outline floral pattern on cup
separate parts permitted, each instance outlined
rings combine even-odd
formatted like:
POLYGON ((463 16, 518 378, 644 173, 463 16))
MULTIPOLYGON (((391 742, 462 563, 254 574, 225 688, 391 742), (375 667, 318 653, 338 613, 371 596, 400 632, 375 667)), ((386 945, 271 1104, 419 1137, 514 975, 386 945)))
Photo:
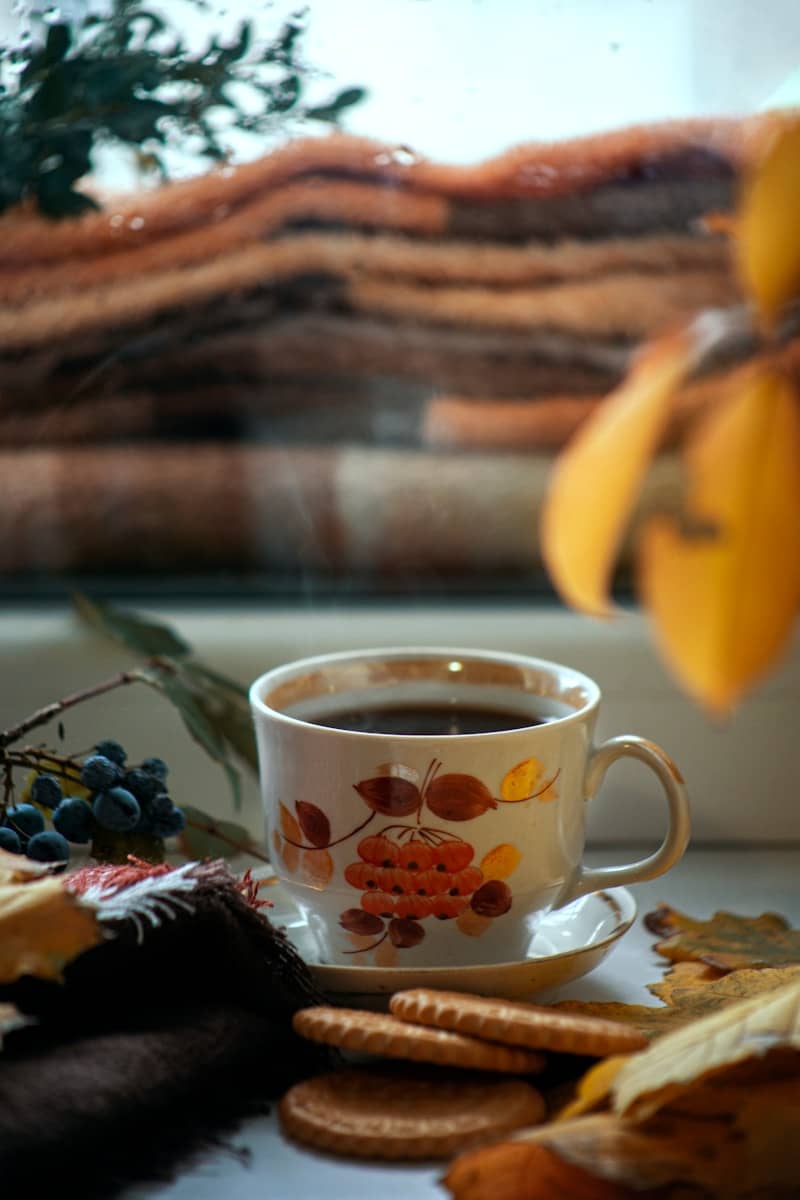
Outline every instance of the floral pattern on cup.
POLYGON ((344 880, 361 893, 359 904, 340 913, 340 926, 360 941, 356 953, 377 948, 388 938, 395 949, 416 947, 425 937, 424 920, 454 920, 462 933, 478 937, 512 907, 513 893, 506 881, 523 859, 518 847, 504 842, 488 851, 476 866, 474 846, 458 835, 422 821, 424 808, 444 822, 472 821, 501 804, 537 799, 544 803, 555 799, 558 772, 546 779, 542 763, 533 757, 521 761, 505 773, 497 796, 476 776, 460 773, 440 773, 443 763, 433 758, 420 784, 418 772, 400 763, 381 763, 375 775, 352 786, 371 811, 367 819, 343 836, 332 837, 329 819, 322 809, 307 801, 296 801, 294 814, 284 805, 280 805, 280 829, 273 832, 273 848, 287 870, 315 889, 325 889, 333 876, 333 862, 327 850, 361 833, 376 816, 415 818, 414 823, 395 821, 364 837, 357 843, 358 860, 346 866, 344 880), (363 946, 362 938, 378 939, 363 946))

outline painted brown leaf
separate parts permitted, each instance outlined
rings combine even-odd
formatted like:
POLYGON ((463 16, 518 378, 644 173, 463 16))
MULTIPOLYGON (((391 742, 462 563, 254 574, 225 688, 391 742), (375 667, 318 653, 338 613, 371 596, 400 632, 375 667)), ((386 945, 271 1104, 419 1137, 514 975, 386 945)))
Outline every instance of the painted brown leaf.
POLYGON ((451 821, 461 821, 474 819, 490 809, 497 808, 497 803, 486 786, 476 777, 468 774, 452 773, 436 777, 429 784, 426 793, 426 799, 428 806, 435 815, 444 820, 451 821))
POLYGON ((300 827, 307 841, 316 848, 325 848, 330 842, 330 824, 327 816, 321 809, 314 805, 305 801, 297 801, 296 806, 297 816, 300 827))
POLYGON ((471 906, 474 912, 480 916, 494 918, 505 914, 510 910, 512 903, 512 893, 509 887, 501 880, 490 880, 479 888, 472 897, 471 906))
POLYGON ((800 963, 800 930, 792 929, 783 916, 767 912, 757 917, 745 917, 724 911, 717 912, 708 920, 697 920, 663 904, 658 910, 645 916, 645 924, 650 931, 663 939, 656 946, 658 953, 672 961, 698 961, 723 971, 731 971, 746 968, 770 967, 800 963))
POLYGON ((351 908, 343 912, 340 916, 340 925, 349 932, 360 935, 376 935, 382 932, 384 927, 383 921, 377 916, 356 908, 351 908))
POLYGON ((389 922, 389 935, 394 946, 401 948, 411 948, 423 940, 425 933, 421 924, 409 918, 395 918, 389 922))
POLYGON ((420 805, 420 793, 418 787, 411 782, 400 777, 386 775, 363 780, 353 786, 356 791, 370 808, 383 815, 397 817, 411 815, 420 805))

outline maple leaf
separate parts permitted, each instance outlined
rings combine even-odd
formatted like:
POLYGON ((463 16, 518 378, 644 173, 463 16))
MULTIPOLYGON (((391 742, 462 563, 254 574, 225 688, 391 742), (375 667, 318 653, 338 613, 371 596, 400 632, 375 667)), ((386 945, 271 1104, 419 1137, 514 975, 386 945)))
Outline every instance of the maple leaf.
MULTIPOLYGON (((565 1196, 617 1200, 635 1193, 679 1185, 703 1188, 703 1194, 726 1200, 746 1196, 795 1197, 800 1186, 800 1159, 796 1152, 800 1126, 800 976, 768 998, 744 1001, 660 1040, 643 1052, 599 1064, 582 1082, 582 1100, 590 1106, 609 1093, 614 1111, 573 1117, 516 1133, 514 1141, 457 1158, 444 1181, 459 1200, 561 1200, 565 1196)), ((716 985, 711 982, 698 990, 707 992, 716 985)), ((735 972, 720 983, 749 972, 735 972)))
POLYGON ((661 993, 659 984, 650 985, 650 990, 668 1000, 663 1006, 631 1005, 619 1002, 596 1002, 564 1001, 553 1006, 556 1010, 589 1016, 595 1016, 633 1026, 649 1038, 653 1039, 694 1022, 699 1018, 721 1010, 740 1000, 768 993, 800 977, 800 964, 781 968, 767 968, 735 971, 713 981, 700 984, 694 979, 690 985, 680 987, 675 985, 661 993))
POLYGON ((674 962, 696 961, 721 971, 732 971, 744 968, 772 967, 800 963, 800 930, 792 929, 786 919, 775 913, 765 913, 757 917, 744 917, 721 910, 707 920, 697 920, 665 904, 643 919, 647 929, 663 939, 654 946, 659 954, 674 962))

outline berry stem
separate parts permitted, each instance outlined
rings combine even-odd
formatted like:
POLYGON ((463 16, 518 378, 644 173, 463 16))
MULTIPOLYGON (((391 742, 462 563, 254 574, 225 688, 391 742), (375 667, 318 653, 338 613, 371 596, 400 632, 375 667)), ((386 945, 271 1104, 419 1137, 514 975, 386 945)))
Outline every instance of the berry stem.
POLYGON ((48 723, 64 711, 80 703, 106 693, 118 687, 137 682, 147 682, 147 677, 142 671, 135 670, 120 673, 109 679, 56 701, 36 711, 16 725, 0 733, 0 750, 17 741, 32 729, 48 723))
POLYGON ((375 949, 385 940, 388 935, 388 930, 386 930, 378 940, 369 946, 358 949, 346 950, 341 952, 348 955, 362 953, 366 953, 375 949))
POLYGON ((432 779, 442 765, 440 760, 433 758, 430 763, 426 772, 420 791, 420 801, 416 813, 416 822, 418 826, 421 821, 421 811, 426 799, 426 793, 429 785, 432 779))

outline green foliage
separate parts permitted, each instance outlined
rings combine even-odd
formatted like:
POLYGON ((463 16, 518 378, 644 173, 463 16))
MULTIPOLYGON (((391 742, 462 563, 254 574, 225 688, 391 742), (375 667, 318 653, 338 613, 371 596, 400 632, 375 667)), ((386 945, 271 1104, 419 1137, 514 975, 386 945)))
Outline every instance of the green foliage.
POLYGON ((219 821, 199 809, 185 805, 181 805, 188 821, 186 827, 180 836, 180 845, 187 857, 196 859, 232 857, 239 853, 252 853, 254 848, 250 836, 244 827, 227 821, 219 821))
POLYGON ((150 661, 139 673, 139 678, 160 692, 173 703, 190 735, 223 770, 227 778, 236 808, 241 804, 240 775, 234 764, 235 759, 243 760, 257 774, 258 758, 247 692, 240 684, 209 668, 192 657, 191 647, 167 626, 78 594, 73 599, 78 616, 93 628, 139 656, 145 655, 150 661))
POLYGON ((120 143, 135 149, 141 162, 167 175, 162 150, 171 140, 190 138, 203 158, 220 161, 226 157, 218 120, 222 114, 233 128, 266 135, 284 126, 289 115, 298 120, 334 123, 366 94, 357 86, 341 90, 325 104, 307 105, 303 100, 304 86, 313 73, 301 60, 299 47, 304 27, 300 15, 288 20, 270 42, 255 43, 251 24, 245 21, 229 44, 214 37, 201 52, 191 51, 180 34, 138 0, 112 0, 108 15, 87 17, 82 22, 50 24, 45 37, 24 47, 0 50, 0 211, 28 199, 49 217, 72 216, 98 204, 76 184, 92 170, 94 150, 102 143, 120 143))

